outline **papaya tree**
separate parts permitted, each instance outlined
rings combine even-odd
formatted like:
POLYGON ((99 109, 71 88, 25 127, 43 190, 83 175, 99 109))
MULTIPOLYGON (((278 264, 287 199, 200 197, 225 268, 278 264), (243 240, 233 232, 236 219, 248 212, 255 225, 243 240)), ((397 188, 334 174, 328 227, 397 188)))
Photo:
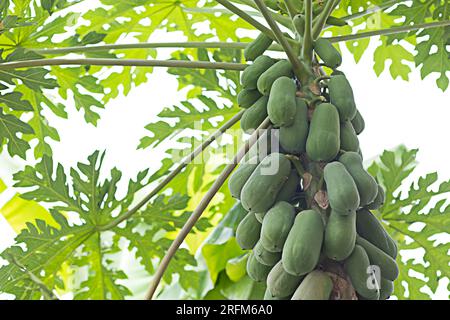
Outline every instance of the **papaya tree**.
POLYGON ((0 4, 0 146, 3 156, 17 165, 0 180, 1 213, 16 235, 12 243, 1 247, 0 296, 17 299, 153 299, 287 299, 300 300, 389 299, 428 299, 443 285, 448 299, 450 215, 447 200, 450 184, 431 173, 406 184, 416 166, 417 151, 402 147, 386 152, 370 163, 365 161, 359 137, 366 125, 351 85, 341 66, 343 54, 353 55, 356 63, 373 47, 374 70, 379 76, 389 61, 391 77, 407 80, 413 64, 423 78, 433 75, 442 92, 448 89, 450 12, 449 1, 229 0, 99 0, 3 0, 0 4), (109 103, 157 80, 152 74, 155 68, 165 68, 176 80, 185 98, 174 106, 164 108, 145 128, 146 133, 137 146, 163 158, 159 165, 143 168, 130 180, 117 168, 104 165, 109 152, 98 150, 73 165, 58 163, 54 145, 64 142, 51 120, 69 118, 68 106, 74 106, 88 124, 96 127, 109 103), (175 42, 152 42, 157 33, 181 39, 175 42), (415 250, 416 259, 404 254, 415 250))

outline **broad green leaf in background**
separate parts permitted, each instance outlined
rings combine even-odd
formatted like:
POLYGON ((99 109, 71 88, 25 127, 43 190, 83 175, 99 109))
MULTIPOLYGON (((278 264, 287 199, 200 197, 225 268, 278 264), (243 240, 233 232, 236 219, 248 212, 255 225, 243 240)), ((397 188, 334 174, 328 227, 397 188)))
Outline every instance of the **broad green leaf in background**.
MULTIPOLYGON (((115 194, 122 174, 118 169, 114 168, 110 171, 110 178, 101 181, 100 172, 105 154, 97 151, 88 157, 88 163, 79 163, 77 169, 70 169, 71 186, 68 182, 67 176, 62 165, 58 163, 55 168, 52 158, 45 155, 40 163, 32 167, 27 165, 24 170, 15 174, 14 178, 17 182, 14 187, 38 187, 34 189, 23 193, 22 197, 26 199, 50 203, 55 204, 54 209, 62 211, 71 211, 79 214, 81 218, 95 225, 100 225, 107 222, 112 218, 110 213, 120 208, 124 211, 130 203, 134 196, 134 193, 128 194, 120 200, 115 198, 115 194)), ((144 170, 138 174, 136 181, 130 181, 129 186, 129 190, 137 191, 145 186, 148 170, 144 170)))
POLYGON ((231 281, 236 282, 237 282, 241 279, 247 274, 246 267, 248 258, 248 254, 244 254, 244 255, 239 256, 232 259, 228 260, 225 270, 227 275, 231 281))
POLYGON ((74 299, 79 300, 93 299, 94 300, 121 300, 132 294, 127 288, 119 283, 118 280, 122 280, 127 278, 126 274, 122 271, 112 267, 112 261, 108 254, 114 251, 114 247, 107 247, 102 244, 102 235, 96 232, 92 237, 85 241, 82 253, 74 259, 74 264, 78 265, 82 267, 88 265, 89 267, 89 273, 86 279, 80 284, 80 288, 75 294, 74 299))
MULTIPOLYGON (((2 253, 1 257, 11 262, 0 269, 0 292, 10 293, 19 298, 37 298, 45 293, 40 292, 39 283, 34 283, 28 274, 32 274, 46 284, 50 291, 70 285, 74 287, 74 283, 64 283, 58 273, 65 269, 64 263, 69 262, 70 267, 77 276, 73 278, 64 277, 65 281, 76 281, 75 292, 75 299, 123 299, 132 293, 117 281, 128 278, 126 274, 119 270, 112 263, 114 253, 119 252, 119 241, 123 240, 127 241, 130 252, 134 252, 149 273, 153 272, 153 263, 164 256, 172 241, 165 236, 170 232, 178 230, 190 216, 189 212, 184 211, 189 197, 178 194, 158 197, 128 220, 124 227, 113 226, 103 232, 98 228, 114 219, 112 213, 123 214, 133 202, 135 193, 146 186, 148 182, 161 176, 159 172, 147 180, 148 170, 139 173, 136 180, 130 180, 126 197, 118 200, 115 193, 122 174, 116 169, 110 170, 110 176, 103 179, 100 176, 104 153, 96 152, 88 157, 88 163, 79 163, 77 167, 70 170, 70 181, 60 164, 55 165, 51 157, 44 155, 42 161, 33 167, 29 166, 15 175, 16 187, 26 188, 34 186, 33 190, 22 192, 22 201, 29 204, 27 208, 32 210, 30 220, 39 218, 39 212, 35 210, 34 201, 45 202, 52 206, 51 212, 54 222, 47 222, 41 219, 36 219, 34 224, 28 222, 16 239, 16 244, 2 253), (76 212, 82 220, 75 225, 70 224, 61 213, 76 212), (87 277, 79 271, 87 266, 91 267, 87 277), (98 287, 102 282, 105 287, 94 292, 87 288, 98 287)), ((164 279, 167 283, 171 283, 175 274, 179 275, 181 285, 186 291, 198 283, 198 275, 193 268, 198 264, 188 249, 182 249, 177 254, 164 279)), ((203 232, 211 226, 207 219, 201 219, 193 232, 203 232)))
MULTIPOLYGON (((42 156, 44 153, 51 154, 51 150, 49 146, 45 141, 45 137, 49 137, 55 140, 60 140, 56 130, 49 126, 46 120, 41 117, 40 110, 41 108, 38 97, 42 97, 42 89, 52 89, 57 86, 56 81, 47 76, 49 71, 43 68, 35 68, 24 70, 4 70, 0 71, 0 147, 7 142, 7 148, 10 155, 17 155, 24 159, 26 151, 30 148, 29 141, 34 138, 38 138, 39 142, 35 150, 36 156, 42 156), (33 112, 33 118, 26 123, 20 119, 21 114, 33 112), (17 84, 22 82, 22 86, 17 84), (15 91, 7 92, 12 89, 15 91)), ((1 59, 1 51, 0 56, 1 61, 15 61, 27 59, 37 59, 42 57, 31 52, 24 51, 23 49, 18 49, 8 55, 5 60, 1 59)))
POLYGON ((230 259, 235 257, 240 254, 242 254, 242 250, 234 239, 235 238, 231 238, 230 240, 222 244, 205 244, 202 249, 202 253, 205 258, 211 278, 211 280, 215 283, 217 279, 219 272, 226 268, 227 264, 230 259))
POLYGON ((41 293, 38 286, 27 274, 24 269, 37 276, 39 275, 45 277, 42 281, 50 288, 53 288, 57 282, 58 272, 65 261, 73 254, 75 250, 95 232, 94 228, 88 225, 78 226, 70 226, 65 217, 58 213, 52 212, 53 217, 57 222, 60 228, 55 228, 50 226, 41 220, 36 220, 36 226, 30 223, 27 226, 18 236, 16 240, 18 244, 4 251, 0 256, 11 263, 0 268, 0 291, 15 295, 16 299, 35 299, 40 297, 41 293), (26 244, 26 249, 20 247, 20 243, 26 244), (11 262, 17 261, 20 265, 11 262))
MULTIPOLYGON (((423 78, 432 73, 436 73, 441 74, 437 80, 437 84, 443 91, 447 89, 449 82, 447 73, 450 69, 449 52, 447 48, 450 35, 450 27, 435 28, 427 30, 423 30, 417 33, 418 42, 416 46, 417 53, 415 57, 416 66, 421 66, 421 74, 423 78)), ((400 3, 390 14, 398 16, 406 17, 402 25, 407 25, 433 21, 444 21, 450 19, 450 4, 446 1, 423 1, 415 0, 408 4, 404 3, 400 3)))
POLYGON ((397 259, 400 269, 400 277, 396 282, 394 294, 401 299, 407 298, 412 299, 429 299, 428 295, 423 292, 423 287, 428 287, 433 294, 437 290, 439 279, 450 278, 449 266, 450 260, 449 250, 450 246, 448 239, 450 227, 450 207, 447 203, 447 199, 450 192, 450 181, 438 181, 437 173, 431 173, 416 180, 408 187, 404 182, 412 173, 416 166, 415 156, 418 150, 409 150, 401 147, 394 151, 386 151, 370 166, 369 170, 386 189, 386 201, 383 207, 378 212, 379 216, 383 221, 387 230, 398 242, 400 254, 397 259), (423 249, 423 262, 402 259, 402 250, 407 250, 423 249), (424 275, 426 280, 421 279, 411 274, 412 270, 424 275))
POLYGON ((262 300, 266 288, 265 283, 261 282, 256 282, 246 275, 236 282, 229 279, 225 271, 222 271, 219 276, 219 279, 217 283, 215 288, 207 293, 204 299, 217 299, 240 300, 262 300))
POLYGON ((33 110, 33 108, 29 101, 25 100, 22 100, 22 94, 19 92, 10 92, 12 93, 1 94, 0 92, 0 103, 3 103, 8 107, 13 110, 24 111, 29 111, 33 110))
MULTIPOLYGON (((449 80, 447 74, 450 69, 450 63, 448 57, 448 51, 449 27, 436 28, 407 32, 394 35, 382 36, 374 55, 374 69, 378 76, 384 69, 386 59, 393 60, 389 71, 394 79, 399 76, 406 81, 411 70, 404 62, 409 61, 414 61, 417 67, 421 68, 422 79, 433 73, 440 74, 436 82, 439 88, 445 91, 448 87, 449 80), (399 41, 405 41, 415 46, 415 51, 411 51, 400 42, 393 44, 394 40, 399 41)), ((388 28, 395 26, 403 26, 440 21, 449 21, 450 13, 448 1, 433 0, 429 1, 414 0, 410 1, 364 1, 352 1, 346 0, 340 2, 339 7, 333 14, 339 17, 350 18, 352 27, 333 27, 326 30, 332 32, 333 35, 342 35, 351 33, 353 29, 358 29, 357 33, 388 28), (353 18, 352 15, 368 9, 369 11, 361 17, 353 18), (380 6, 384 11, 377 10, 380 6)), ((356 61, 359 61, 364 51, 372 40, 363 39, 355 41, 349 41, 346 46, 354 56, 356 61)))
POLYGON ((10 155, 17 155, 20 157, 25 159, 25 153, 30 147, 28 143, 18 136, 18 134, 31 134, 34 132, 30 125, 9 114, 5 114, 3 109, 0 107, 0 145, 7 144, 7 148, 10 155))
POLYGON ((69 90, 72 91, 74 99, 75 107, 79 110, 83 108, 86 122, 96 124, 99 116, 96 112, 92 110, 92 107, 103 108, 103 104, 90 94, 83 94, 82 91, 86 91, 95 94, 104 94, 104 88, 98 84, 98 79, 90 74, 84 75, 85 71, 82 67, 72 68, 68 68, 54 67, 52 70, 52 75, 56 76, 60 85, 59 92, 62 98, 67 99, 69 90))
POLYGON ((246 284, 240 290, 246 290, 254 285, 247 281, 241 276, 236 275, 243 272, 246 274, 245 267, 238 263, 232 266, 233 262, 245 253, 238 245, 235 239, 235 231, 239 223, 244 217, 246 212, 239 203, 235 203, 228 213, 226 214, 204 242, 198 254, 201 258, 200 261, 204 261, 208 271, 208 277, 203 278, 204 283, 201 287, 204 291, 198 293, 200 297, 204 296, 208 299, 213 299, 214 292, 220 293, 221 296, 225 297, 223 290, 224 289, 242 281, 246 284), (229 271, 231 276, 226 275, 229 271))
POLYGON ((394 79, 400 77, 404 80, 408 80, 408 76, 412 69, 404 62, 413 61, 413 56, 410 52, 405 49, 400 45, 396 44, 392 44, 390 45, 386 44, 385 46, 381 46, 376 49, 374 55, 375 64, 374 65, 374 69, 375 73, 379 76, 384 70, 386 61, 390 59, 391 63, 389 69, 390 73, 394 79))

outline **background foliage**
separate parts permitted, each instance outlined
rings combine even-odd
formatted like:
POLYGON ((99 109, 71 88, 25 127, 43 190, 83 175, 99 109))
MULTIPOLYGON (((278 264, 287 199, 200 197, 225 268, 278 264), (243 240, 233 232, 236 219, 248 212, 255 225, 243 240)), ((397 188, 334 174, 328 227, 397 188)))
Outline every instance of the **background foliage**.
MULTIPOLYGON (((145 169, 130 181, 123 181, 121 172, 115 168, 106 173, 102 168, 104 152, 97 151, 73 168, 65 168, 52 159, 52 145, 60 140, 58 132, 43 115, 49 113, 67 119, 66 105, 73 103, 89 124, 96 125, 100 117, 99 110, 106 107, 109 101, 147 82, 153 68, 122 67, 72 66, 10 70, 0 70, 0 148, 9 155, 25 159, 31 164, 14 175, 15 187, 20 193, 0 209, 3 215, 18 233, 15 244, 0 255, 5 264, 0 270, 0 292, 11 294, 18 299, 52 298, 72 292, 75 299, 121 299, 139 296, 145 288, 132 283, 130 279, 147 279, 198 202, 223 168, 216 164, 225 156, 220 148, 210 150, 211 158, 204 164, 191 164, 156 198, 125 222, 115 225, 116 217, 125 213, 172 168, 171 153, 191 148, 193 136, 200 138, 238 112, 235 97, 239 84, 239 72, 172 68, 168 72, 178 79, 179 90, 188 88, 186 99, 164 109, 156 120, 146 126, 148 134, 141 139, 138 148, 155 148, 164 144, 167 157, 155 173, 145 169), (124 272, 120 262, 128 258, 139 267, 124 272), (119 184, 128 185, 126 195, 118 194, 119 184), (193 123, 203 121, 202 132, 196 132, 193 123)), ((82 7, 87 0, 2 1, 0 8, 0 63, 57 56, 48 49, 122 42, 147 42, 156 30, 181 33, 186 41, 247 41, 251 39, 237 35, 254 28, 211 1, 181 0, 115 0, 89 1, 89 11, 82 7)), ((370 171, 387 190, 387 204, 377 213, 404 253, 415 250, 422 255, 422 260, 398 257, 402 275, 397 281, 395 294, 398 298, 425 299, 436 290, 439 280, 449 277, 449 242, 442 242, 450 228, 446 197, 450 189, 450 181, 438 183, 437 173, 427 174, 405 189, 405 182, 414 170, 417 150, 400 149, 383 153, 370 167, 370 171)), ((237 210, 229 193, 224 186, 172 262, 164 278, 165 286, 160 298, 243 299, 260 298, 265 290, 245 275, 246 253, 238 247, 233 237, 236 224, 242 213, 237 210)), ((342 42, 359 62, 371 41, 376 44, 373 69, 378 76, 388 67, 393 78, 407 79, 413 62, 423 77, 438 73, 437 86, 443 90, 447 89, 450 66, 448 55, 449 26, 342 42)), ((348 21, 348 26, 327 28, 326 36, 338 36, 449 19, 449 1, 343 1, 333 15, 348 21)), ((220 62, 244 62, 240 49, 173 49, 172 59, 220 62)), ((154 47, 123 50, 78 51, 70 56, 90 58, 153 59, 159 54, 154 47)), ((251 1, 234 0, 253 15, 259 16, 251 1)), ((0 192, 7 188, 0 182, 0 192)))

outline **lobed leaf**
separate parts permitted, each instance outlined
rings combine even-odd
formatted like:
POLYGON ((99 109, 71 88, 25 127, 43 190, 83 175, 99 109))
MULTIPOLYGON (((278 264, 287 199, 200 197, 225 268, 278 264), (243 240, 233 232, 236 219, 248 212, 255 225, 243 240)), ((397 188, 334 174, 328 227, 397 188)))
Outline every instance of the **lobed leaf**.
POLYGON ((432 293, 436 292, 439 280, 450 277, 449 267, 450 261, 450 243, 444 239, 449 236, 450 224, 450 205, 446 204, 446 197, 450 192, 450 181, 438 182, 438 177, 436 173, 431 173, 416 180, 407 189, 404 183, 405 179, 411 175, 416 166, 415 158, 418 150, 409 150, 401 147, 394 151, 385 151, 378 161, 374 162, 368 170, 375 175, 386 190, 386 201, 379 213, 388 231, 398 242, 400 254, 396 261, 399 265, 401 277, 396 281, 395 293, 399 298, 420 299, 427 297, 422 291, 425 286, 429 288, 432 293), (402 259, 402 250, 411 250, 416 249, 423 250, 423 262, 414 262, 402 259), (427 279, 425 282, 411 275, 412 271, 420 273, 427 279), (408 289, 410 295, 406 296, 406 291, 403 285, 408 289), (416 228, 411 227, 416 224, 416 228))

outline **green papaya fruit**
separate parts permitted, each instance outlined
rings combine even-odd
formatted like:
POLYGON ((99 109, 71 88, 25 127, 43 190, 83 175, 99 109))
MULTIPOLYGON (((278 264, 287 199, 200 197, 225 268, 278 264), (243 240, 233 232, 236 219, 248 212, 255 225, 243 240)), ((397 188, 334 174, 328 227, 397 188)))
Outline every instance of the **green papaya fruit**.
POLYGON ((249 212, 239 224, 236 230, 236 240, 238 244, 241 248, 245 250, 247 249, 251 249, 255 246, 258 241, 260 237, 261 225, 257 220, 254 213, 249 212))
POLYGON ((331 76, 331 78, 328 82, 328 86, 330 98, 330 102, 338 109, 340 121, 345 121, 353 119, 356 115, 356 111, 357 111, 354 99, 353 91, 346 77, 342 75, 338 75, 334 76, 331 76))
POLYGON ((292 21, 294 27, 296 31, 300 37, 303 37, 305 29, 305 19, 303 14, 299 14, 295 15, 292 21))
POLYGON ((259 222, 262 224, 265 216, 266 214, 266 212, 257 212, 255 213, 254 213, 256 218, 258 221, 259 222))
POLYGON ((263 300, 290 300, 290 296, 286 297, 281 297, 281 298, 273 296, 271 293, 268 288, 266 288, 263 300))
POLYGON ((323 250, 327 257, 333 260, 341 261, 347 258, 353 251, 356 239, 356 212, 353 212, 346 216, 338 214, 332 209, 325 229, 324 240, 324 248, 323 250))
POLYGON ((362 159, 364 159, 362 152, 361 147, 360 147, 357 152, 361 158, 362 159))
POLYGON ((359 149, 359 141, 356 133, 350 121, 346 121, 341 123, 340 130, 340 136, 341 150, 357 152, 359 149))
POLYGON ((365 127, 365 122, 359 110, 357 110, 355 115, 351 121, 352 124, 355 131, 357 135, 361 134, 364 131, 365 127))
POLYGON ((244 185, 241 192, 241 202, 243 206, 247 211, 264 212, 268 210, 274 203, 279 192, 288 178, 291 171, 291 164, 289 159, 285 155, 278 153, 272 153, 262 160, 244 185))
POLYGON ((364 248, 356 244, 352 253, 346 260, 344 264, 344 268, 351 281, 352 284, 357 293, 367 299, 378 300, 379 296, 378 284, 373 284, 374 274, 368 273, 370 265, 370 261, 368 256, 364 248), (371 285, 367 285, 370 283, 371 285))
POLYGON ((388 252, 385 252, 394 259, 396 259, 397 258, 398 250, 397 244, 395 240, 388 234, 386 230, 384 230, 388 244, 388 252))
POLYGON ((261 263, 268 266, 274 266, 281 258, 281 253, 279 252, 271 252, 267 250, 262 246, 261 241, 258 241, 258 242, 253 249, 253 253, 255 257, 256 260, 261 263))
POLYGON ((232 174, 228 182, 228 187, 232 196, 235 198, 239 199, 242 189, 244 185, 247 181, 250 176, 254 171, 258 165, 257 157, 253 157, 247 161, 240 164, 236 171, 232 174))
POLYGON ((291 300, 329 300, 333 287, 333 282, 329 275, 321 270, 315 270, 307 274, 294 293, 291 300))
POLYGON ((276 202, 283 201, 290 202, 296 196, 298 188, 299 188, 300 184, 300 178, 296 170, 291 170, 291 172, 286 182, 281 189, 278 194, 276 200, 276 202))
POLYGON ((325 65, 333 69, 335 69, 341 65, 342 61, 342 57, 338 50, 336 49, 330 41, 324 38, 318 38, 314 43, 314 50, 321 59, 325 65))
POLYGON ((269 118, 274 125, 279 127, 282 126, 289 126, 293 124, 297 108, 296 105, 296 90, 297 90, 295 82, 290 78, 283 76, 275 80, 273 84, 270 92, 268 104, 267 106, 269 118))
POLYGON ((263 96, 257 100, 253 106, 248 109, 244 111, 244 113, 241 118, 240 122, 242 130, 247 133, 251 133, 252 131, 257 129, 262 122, 267 118, 267 107, 268 97, 263 96))
POLYGON ((301 282, 303 278, 302 276, 296 276, 290 274, 284 270, 283 265, 280 260, 277 264, 275 264, 269 273, 267 279, 267 287, 272 297, 284 297, 291 296, 295 291, 301 282))
POLYGON ((370 205, 369 203, 366 207, 371 210, 376 210, 383 206, 385 201, 385 193, 383 188, 379 185, 377 187, 377 195, 370 205))
POLYGON ((375 198, 378 192, 378 185, 375 179, 364 169, 361 156, 355 152, 346 152, 340 156, 339 160, 345 167, 348 172, 352 177, 357 187, 359 194, 360 202, 360 206, 364 206, 372 202, 375 198))
POLYGON ((326 103, 322 103, 317 106, 313 114, 307 139, 306 146, 306 152, 310 159, 314 161, 323 161, 328 162, 334 159, 338 154, 340 147, 340 126, 338 113, 336 108, 332 104, 326 103))
POLYGON ((247 61, 252 61, 263 54, 270 46, 272 44, 273 40, 263 33, 260 33, 256 39, 249 43, 245 49, 244 50, 244 56, 247 61))
POLYGON ((255 59, 253 63, 245 68, 241 75, 241 83, 243 88, 251 90, 257 89, 257 81, 260 76, 269 68, 275 63, 275 60, 267 56, 263 55, 255 59))
POLYGON ((394 290, 394 284, 393 282, 383 278, 384 277, 381 277, 380 282, 380 295, 379 300, 387 300, 392 294, 394 290))
POLYGON ((249 258, 248 257, 246 268, 248 276, 253 280, 257 282, 265 282, 269 273, 271 269, 271 267, 263 264, 258 261, 253 253, 250 253, 249 258))
POLYGON ((327 164, 324 169, 324 180, 326 184, 330 207, 338 213, 342 215, 348 215, 355 211, 359 206, 360 199, 357 187, 352 177, 343 164, 335 161, 327 164))
POLYGON ((380 249, 387 253, 389 252, 389 246, 385 231, 380 221, 368 210, 364 208, 360 208, 357 212, 356 224, 357 232, 359 235, 376 246, 380 249))
POLYGON ((275 80, 283 76, 289 77, 293 77, 292 64, 287 60, 280 60, 266 70, 258 79, 257 83, 257 87, 260 93, 267 96, 269 95, 273 84, 275 80))
POLYGON ((371 264, 379 267, 381 271, 381 276, 387 280, 394 281, 398 276, 399 272, 398 267, 395 260, 390 256, 374 245, 365 239, 357 235, 356 242, 359 245, 364 248, 369 258, 371 264))
POLYGON ((255 102, 262 96, 259 92, 258 90, 242 89, 237 96, 237 102, 239 106, 239 107, 247 109, 254 105, 255 102))
POLYGON ((301 276, 310 272, 315 268, 319 260, 322 245, 324 229, 323 221, 321 215, 314 210, 305 210, 298 214, 283 246, 282 257, 283 266, 287 272, 293 275, 301 276))
POLYGON ((261 230, 260 242, 265 249, 272 252, 281 252, 284 244, 294 221, 296 213, 294 207, 286 202, 282 201, 276 203, 267 213, 264 217, 261 230))
POLYGON ((282 148, 286 151, 292 154, 299 154, 305 152, 306 148, 306 142, 308 135, 309 129, 308 112, 308 108, 304 100, 296 97, 296 111, 293 124, 289 126, 282 126, 279 131, 279 142, 282 148))

